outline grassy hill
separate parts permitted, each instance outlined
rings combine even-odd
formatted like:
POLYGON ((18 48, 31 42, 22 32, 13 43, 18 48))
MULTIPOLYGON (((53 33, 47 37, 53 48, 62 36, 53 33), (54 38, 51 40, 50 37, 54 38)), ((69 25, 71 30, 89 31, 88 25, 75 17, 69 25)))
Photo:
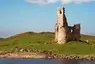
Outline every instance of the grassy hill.
POLYGON ((6 38, 2 40, 0 40, 0 50, 9 50, 9 51, 14 48, 16 47, 20 48, 29 49, 33 49, 46 50, 50 50, 54 51, 59 54, 95 54, 95 45, 94 47, 95 41, 95 36, 82 35, 81 38, 81 40, 86 41, 84 40, 88 40, 91 45, 81 42, 76 41, 72 41, 65 44, 53 44, 54 42, 54 33, 48 32, 35 33, 33 32, 25 32, 27 33, 23 33, 12 36, 8 38, 6 38))

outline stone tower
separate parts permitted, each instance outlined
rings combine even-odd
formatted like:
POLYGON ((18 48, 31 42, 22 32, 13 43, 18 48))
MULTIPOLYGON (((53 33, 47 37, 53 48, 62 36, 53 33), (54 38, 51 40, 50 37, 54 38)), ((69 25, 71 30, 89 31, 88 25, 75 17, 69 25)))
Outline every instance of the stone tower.
POLYGON ((55 42, 56 40, 58 44, 64 44, 66 41, 66 32, 68 25, 67 20, 65 16, 65 8, 58 8, 57 13, 57 22, 55 26, 55 42))
POLYGON ((62 8, 58 8, 57 11, 57 24, 59 24, 63 26, 68 26, 67 20, 65 14, 65 8, 64 7, 62 8))
POLYGON ((63 44, 69 41, 76 41, 80 40, 80 27, 81 29, 80 24, 76 24, 73 26, 68 26, 67 20, 65 14, 65 8, 64 7, 62 8, 58 8, 57 11, 57 22, 55 26, 55 41, 59 44, 63 44))

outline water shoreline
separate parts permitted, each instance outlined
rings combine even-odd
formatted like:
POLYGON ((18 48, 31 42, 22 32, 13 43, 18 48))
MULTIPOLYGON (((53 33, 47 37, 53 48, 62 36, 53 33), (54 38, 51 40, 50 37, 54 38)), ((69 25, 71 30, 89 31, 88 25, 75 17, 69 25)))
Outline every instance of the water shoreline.
POLYGON ((22 58, 27 59, 28 58, 32 58, 37 59, 35 58, 39 59, 38 58, 53 59, 65 59, 72 60, 73 59, 78 60, 82 60, 95 61, 95 55, 94 54, 92 55, 71 55, 61 54, 57 54, 49 52, 45 53, 47 52, 40 53, 36 52, 27 52, 29 53, 25 52, 23 52, 17 53, 19 52, 11 53, 7 51, 0 51, 0 58, 22 58))

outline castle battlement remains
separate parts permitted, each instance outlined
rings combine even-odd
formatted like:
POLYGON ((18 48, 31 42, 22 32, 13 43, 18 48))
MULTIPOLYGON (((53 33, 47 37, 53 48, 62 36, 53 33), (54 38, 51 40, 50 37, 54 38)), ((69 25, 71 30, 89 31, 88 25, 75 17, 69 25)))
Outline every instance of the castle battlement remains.
POLYGON ((59 44, 63 44, 70 41, 76 41, 80 40, 80 28, 81 30, 80 24, 74 24, 74 26, 68 26, 68 24, 65 14, 65 8, 64 7, 62 8, 58 8, 57 11, 57 22, 55 26, 55 41, 59 44))

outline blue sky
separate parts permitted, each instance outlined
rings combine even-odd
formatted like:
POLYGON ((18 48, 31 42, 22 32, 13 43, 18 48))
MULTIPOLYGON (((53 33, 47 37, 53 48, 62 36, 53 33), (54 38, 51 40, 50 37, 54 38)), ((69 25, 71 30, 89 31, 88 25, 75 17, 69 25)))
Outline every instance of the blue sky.
POLYGON ((57 0, 50 0, 53 1, 49 3, 45 2, 44 5, 42 1, 42 3, 39 3, 40 0, 35 2, 32 2, 32 0, 28 1, 28 2, 24 0, 0 0, 0 37, 8 37, 19 33, 31 31, 37 32, 46 31, 54 31, 54 26, 57 21, 57 8, 60 7, 65 7, 66 11, 66 14, 67 20, 69 24, 69 25, 73 26, 74 24, 81 23, 81 33, 86 34, 95 35, 95 3, 94 1, 90 2, 90 0, 87 1, 89 2, 81 2, 81 1, 78 3, 71 1, 73 2, 61 2, 57 0), (57 2, 54 2, 55 1, 57 2))

